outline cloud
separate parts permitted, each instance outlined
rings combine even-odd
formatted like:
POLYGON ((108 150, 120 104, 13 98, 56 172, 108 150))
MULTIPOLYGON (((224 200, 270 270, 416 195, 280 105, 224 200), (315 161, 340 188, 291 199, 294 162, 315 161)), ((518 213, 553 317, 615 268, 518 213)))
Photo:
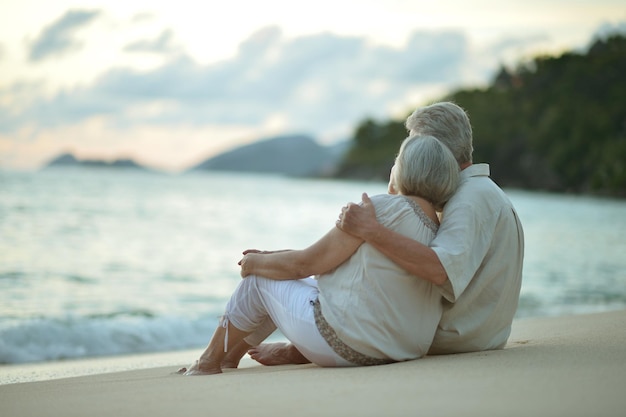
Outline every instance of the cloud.
POLYGON ((491 53, 497 56, 501 56, 514 51, 519 56, 519 52, 532 47, 538 44, 549 42, 551 38, 546 34, 530 34, 532 35, 521 37, 508 37, 502 38, 493 43, 489 49, 491 53))
POLYGON ((174 35, 173 30, 169 29, 163 31, 157 38, 153 39, 136 41, 129 44, 124 47, 124 51, 129 52, 151 53, 160 54, 168 54, 182 51, 182 48, 174 42, 174 35))
POLYGON ((132 22, 137 23, 143 22, 150 21, 154 20, 156 18, 156 14, 152 12, 139 12, 132 16, 132 22))
MULTIPOLYGON (((374 45, 361 37, 349 37, 323 33, 291 39, 285 38, 278 27, 267 27, 253 34, 240 45, 237 55, 231 59, 203 66, 181 52, 158 68, 142 71, 126 68, 112 69, 103 75, 92 85, 59 92, 51 98, 37 97, 19 112, 0 112, 0 131, 8 132, 32 124, 41 129, 77 123, 97 117, 105 117, 112 126, 126 128, 135 125, 208 126, 212 125, 245 126, 261 125, 271 120, 280 120, 283 128, 315 134, 325 130, 337 130, 341 126, 352 126, 366 116, 388 117, 389 108, 399 102, 406 102, 409 92, 435 85, 456 85, 462 80, 468 54, 468 43, 463 33, 455 31, 433 32, 416 32, 402 48, 374 45)), ((168 51, 172 46, 173 32, 165 31, 156 40, 134 43, 130 49, 141 51, 168 51)), ((8 93, 0 90, 0 103, 6 102, 2 97, 8 93)))
POLYGON ((593 38, 592 43, 597 39, 605 39, 611 36, 616 35, 626 35, 626 21, 620 21, 613 23, 609 22, 605 22, 598 27, 594 34, 593 38))
POLYGON ((92 21, 102 13, 100 11, 80 10, 69 10, 64 15, 44 29, 32 44, 29 55, 29 59, 34 62, 78 48, 80 44, 74 37, 77 30, 86 25, 92 21))

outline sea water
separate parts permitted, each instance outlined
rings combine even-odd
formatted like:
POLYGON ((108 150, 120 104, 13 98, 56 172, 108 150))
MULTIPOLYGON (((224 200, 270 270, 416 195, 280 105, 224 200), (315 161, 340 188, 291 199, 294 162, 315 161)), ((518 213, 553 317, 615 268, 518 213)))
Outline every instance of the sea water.
MULTIPOLYGON (((386 192, 386 183, 299 179, 276 176, 224 173, 200 173, 171 175, 144 171, 76 168, 62 168, 33 172, 0 172, 0 364, 10 364, 201 348, 209 339, 231 293, 241 279, 237 263, 245 248, 267 249, 305 248, 333 227, 342 206, 351 201, 359 201, 362 191, 372 195, 386 192)), ((574 314, 626 308, 626 201, 622 200, 505 190, 518 210, 526 235, 524 274, 518 317, 574 314)))

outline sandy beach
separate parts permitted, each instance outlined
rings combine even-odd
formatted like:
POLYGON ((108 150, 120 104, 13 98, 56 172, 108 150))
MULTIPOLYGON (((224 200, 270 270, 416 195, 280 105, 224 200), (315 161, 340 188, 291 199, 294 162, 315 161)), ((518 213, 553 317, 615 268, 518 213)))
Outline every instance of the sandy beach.
POLYGON ((512 335, 506 348, 499 351, 428 357, 410 362, 368 368, 326 369, 310 365, 265 367, 245 359, 240 369, 227 371, 221 375, 198 377, 184 377, 174 374, 175 369, 194 359, 182 360, 180 352, 171 356, 172 364, 157 363, 152 367, 84 376, 33 382, 0 385, 0 415, 8 417, 35 416, 153 416, 208 416, 217 415, 240 416, 487 416, 626 416, 626 310, 620 311, 564 317, 523 319, 515 321, 512 335))

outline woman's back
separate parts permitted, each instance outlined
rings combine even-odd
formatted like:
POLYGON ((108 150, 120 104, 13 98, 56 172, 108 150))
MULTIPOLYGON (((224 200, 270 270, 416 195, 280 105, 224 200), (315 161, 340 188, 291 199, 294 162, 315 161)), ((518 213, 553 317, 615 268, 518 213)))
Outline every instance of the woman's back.
MULTIPOLYGON (((351 258, 331 272, 318 276, 321 310, 324 318, 342 342, 358 352, 371 357, 398 361, 419 358, 427 352, 441 316, 441 296, 433 284, 410 275, 369 244, 363 243, 351 258)), ((398 195, 379 195, 372 198, 378 220, 382 225, 428 245, 435 235, 437 226, 410 197, 398 195)))

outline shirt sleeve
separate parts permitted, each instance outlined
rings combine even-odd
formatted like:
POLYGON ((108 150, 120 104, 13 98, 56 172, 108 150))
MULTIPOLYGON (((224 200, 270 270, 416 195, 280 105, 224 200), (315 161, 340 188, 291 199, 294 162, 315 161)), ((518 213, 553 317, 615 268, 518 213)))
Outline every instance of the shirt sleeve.
POLYGON ((496 213, 489 217, 481 216, 479 207, 466 204, 449 204, 444 211, 444 219, 435 238, 430 246, 437 255, 448 275, 448 279, 445 284, 439 287, 444 298, 451 302, 455 302, 463 293, 479 268, 491 244, 490 233, 491 227, 485 221, 495 221, 496 213))

